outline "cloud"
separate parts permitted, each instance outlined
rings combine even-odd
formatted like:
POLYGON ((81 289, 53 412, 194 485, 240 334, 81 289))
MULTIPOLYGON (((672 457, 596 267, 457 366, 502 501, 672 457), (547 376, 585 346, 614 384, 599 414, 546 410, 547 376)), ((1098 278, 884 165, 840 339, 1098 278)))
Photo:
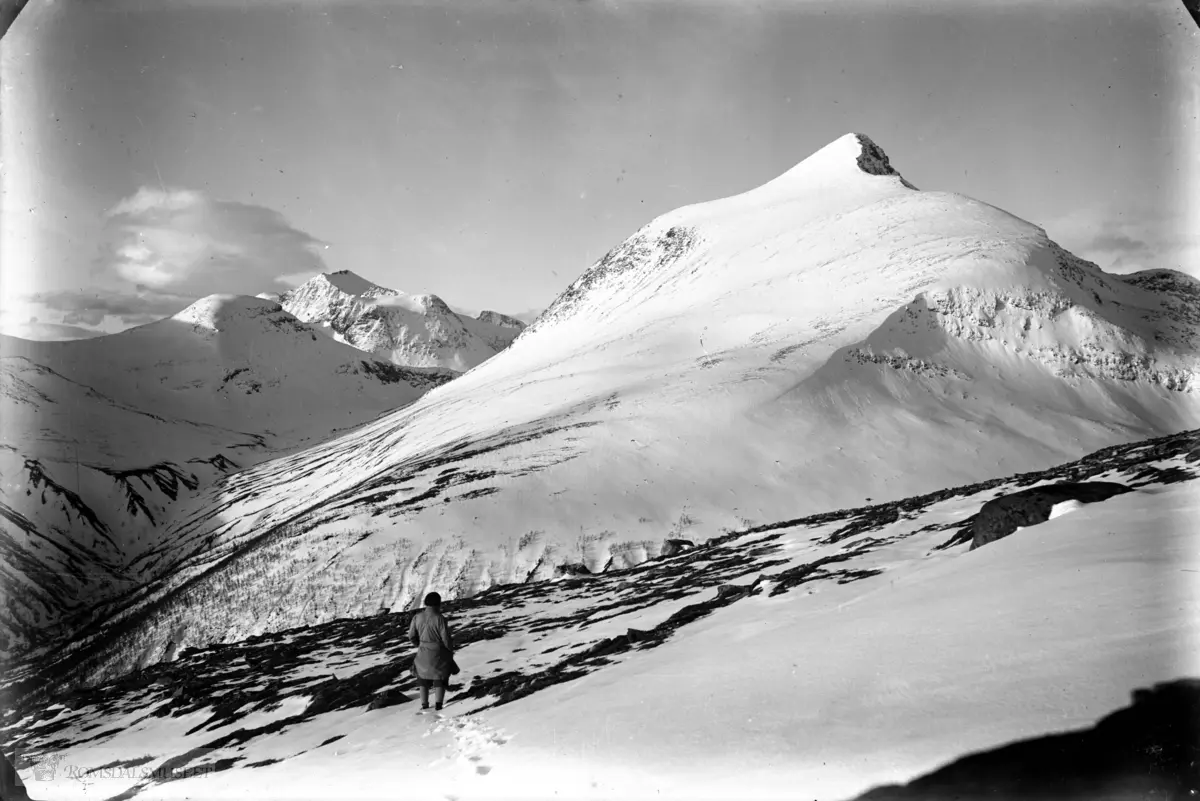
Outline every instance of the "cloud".
POLYGON ((4 326, 3 333, 26 339, 44 341, 55 341, 84 339, 104 335, 105 332, 79 326, 40 322, 31 318, 28 322, 4 326))
POLYGON ((201 297, 217 293, 254 295, 274 289, 287 289, 326 269, 318 250, 326 244, 289 224, 280 213, 262 206, 214 199, 200 191, 145 187, 114 205, 106 214, 104 236, 94 267, 94 285, 87 289, 40 292, 9 305, 26 308, 44 317, 47 310, 62 314, 59 323, 39 323, 36 333, 53 333, 51 326, 60 334, 85 335, 88 326, 101 327, 105 333, 171 316, 201 297))
POLYGON ((1084 240, 1081 246, 1086 258, 1106 266, 1110 271, 1122 273, 1162 266, 1157 263, 1165 260, 1165 243, 1160 242, 1153 244, 1145 238, 1114 230, 1103 230, 1084 240))
POLYGON ((155 292, 143 287, 136 287, 130 292, 94 288, 87 290, 68 290, 38 293, 29 297, 29 301, 63 314, 61 323, 67 325, 82 325, 99 326, 110 316, 117 318, 126 325, 138 325, 171 315, 185 308, 194 299, 184 296, 155 292))
POLYGON ((545 309, 531 309, 526 311, 509 315, 527 324, 531 324, 545 309))
POLYGON ((1115 232, 1104 232, 1094 236, 1088 244, 1090 248, 1107 252, 1113 252, 1129 254, 1150 254, 1155 250, 1147 241, 1123 233, 1115 232))
POLYGON ((274 278, 275 283, 283 287, 294 288, 303 284, 320 274, 324 270, 311 270, 299 272, 279 275, 274 278))
POLYGON ((1193 274, 1200 274, 1200 238, 1188 228, 1183 217, 1157 214, 1150 209, 1128 205, 1121 207, 1081 209, 1050 222, 1044 227, 1052 238, 1077 255, 1094 262, 1106 271, 1123 274, 1147 269, 1170 268, 1193 274))
MULTIPOLYGON (((398 308, 422 314, 425 308, 413 300, 414 296, 406 293, 379 296, 370 300, 370 305, 387 308, 398 308)), ((466 309, 455 307, 450 307, 452 311, 459 315, 472 316, 466 309)))
POLYGON ((325 243, 291 226, 280 213, 262 206, 215 199, 200 191, 144 187, 118 203, 107 214, 107 237, 97 264, 101 281, 140 285, 152 292, 197 298, 218 292, 253 295, 278 283, 288 287, 297 275, 322 273, 326 268, 318 250, 326 247, 325 243))

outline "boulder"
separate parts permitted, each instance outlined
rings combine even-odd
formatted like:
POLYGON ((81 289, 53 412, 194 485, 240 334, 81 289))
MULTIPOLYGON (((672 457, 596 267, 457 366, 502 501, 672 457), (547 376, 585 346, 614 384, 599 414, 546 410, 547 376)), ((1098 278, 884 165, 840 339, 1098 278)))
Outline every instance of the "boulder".
POLYGON ((666 539, 660 555, 666 557, 673 556, 696 547, 693 541, 682 539, 666 539))
POLYGON ((629 628, 625 636, 630 643, 635 643, 642 642, 653 639, 651 633, 647 631, 629 628))
POLYGON ((392 706, 410 701, 410 697, 407 696, 395 689, 387 689, 376 693, 368 705, 368 710, 373 710, 392 706))
POLYGON ((340 708, 349 700, 356 695, 348 682, 341 681, 332 676, 311 689, 311 698, 304 712, 304 716, 313 716, 340 708))
POLYGON ((721 601, 730 600, 735 600, 744 595, 749 594, 750 588, 745 586, 725 584, 717 587, 717 600, 721 601))
POLYGON ((1134 490, 1120 483, 1096 481, 1092 482, 1066 483, 1037 487, 1009 494, 989 501, 983 505, 972 524, 972 550, 1012 534, 1019 528, 1036 525, 1047 521, 1054 506, 1067 502, 1092 503, 1101 501, 1134 490))

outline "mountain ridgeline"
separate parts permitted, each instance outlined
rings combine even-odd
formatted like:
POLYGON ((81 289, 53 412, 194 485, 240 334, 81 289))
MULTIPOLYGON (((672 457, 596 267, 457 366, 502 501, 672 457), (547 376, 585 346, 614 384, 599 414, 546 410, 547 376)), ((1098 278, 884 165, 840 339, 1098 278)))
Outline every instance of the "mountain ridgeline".
POLYGON ((650 222, 584 272, 525 330, 501 315, 460 318, 433 296, 401 296, 345 273, 319 277, 281 299, 298 327, 319 320, 329 346, 367 348, 380 362, 472 367, 468 372, 378 419, 230 473, 173 510, 141 557, 156 566, 145 585, 91 609, 94 624, 63 652, 78 680, 94 681, 162 660, 179 649, 415 605, 428 590, 463 599, 494 586, 631 567, 660 554, 669 539, 695 542, 769 521, 893 500, 1067 462, 1094 450, 1200 426, 1198 281, 1166 269, 1118 277, 1068 253, 1034 225, 960 194, 917 190, 869 138, 854 133, 838 139, 778 178, 740 195, 677 209, 650 222), (475 366, 463 353, 481 353, 489 335, 500 348, 475 366))
POLYGON ((348 271, 317 275, 279 298, 284 310, 338 340, 380 358, 403 366, 448 368, 461 372, 475 367, 510 345, 525 326, 520 320, 492 311, 484 311, 476 318, 456 313, 436 294, 411 295, 380 287, 348 271))

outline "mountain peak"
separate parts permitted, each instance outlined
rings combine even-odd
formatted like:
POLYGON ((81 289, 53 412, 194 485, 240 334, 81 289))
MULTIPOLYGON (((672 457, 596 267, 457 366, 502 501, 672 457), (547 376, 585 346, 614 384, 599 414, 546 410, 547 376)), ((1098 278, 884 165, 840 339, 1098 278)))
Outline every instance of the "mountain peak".
MULTIPOLYGON (((736 278, 723 269, 729 251, 746 252, 778 237, 794 238, 800 231, 811 230, 814 242, 841 248, 843 242, 819 235, 830 221, 889 199, 902 199, 911 205, 906 214, 915 214, 917 206, 930 200, 914 195, 915 188, 892 167, 885 151, 864 134, 848 133, 834 140, 783 173, 765 183, 735 195, 685 206, 661 215, 604 255, 568 287, 525 331, 531 333, 565 321, 585 312, 609 319, 645 302, 662 309, 668 303, 689 301, 698 285, 723 294, 736 278), (716 249, 723 253, 720 259, 706 259, 704 271, 696 270, 694 255, 716 249), (662 291, 668 282, 689 283, 694 289, 676 294, 662 291), (667 279, 669 265, 688 264, 687 270, 667 279)), ((577 330, 584 335, 596 316, 577 330)))
POLYGON ((183 322, 216 331, 228 326, 231 322, 284 311, 280 303, 266 298, 229 294, 213 294, 198 300, 171 318, 183 322))
POLYGON ((522 330, 526 327, 525 323, 511 316, 490 310, 482 310, 476 318, 476 319, 482 322, 501 327, 512 328, 518 330, 522 330))
POLYGON ((476 366, 510 345, 521 328, 508 324, 481 325, 475 318, 459 316, 442 298, 432 294, 411 294, 381 287, 346 270, 318 275, 286 294, 281 301, 284 310, 302 322, 311 324, 342 342, 400 366, 423 367, 442 367, 461 372, 476 366))
POLYGON ((438 295, 426 293, 425 294, 409 296, 423 308, 427 314, 431 313, 443 315, 450 315, 454 313, 446 303, 438 295))
POLYGON ((449 306, 439 297, 433 294, 424 294, 412 295, 405 292, 390 292, 373 299, 374 306, 389 308, 396 308, 423 315, 436 315, 444 317, 454 314, 449 306))
POLYGON ((846 135, 845 139, 852 138, 856 141, 860 149, 859 155, 856 161, 859 168, 865 173, 870 175, 899 177, 905 185, 915 189, 891 165, 887 154, 869 137, 864 134, 853 133, 846 135))
POLYGON ((320 275, 314 280, 321 279, 344 293, 351 295, 390 294, 393 290, 388 290, 375 284, 348 270, 343 270, 320 275))
POLYGON ((910 189, 917 189, 892 166, 889 158, 883 149, 865 134, 851 132, 844 135, 826 145, 774 180, 763 186, 789 185, 797 181, 802 181, 806 184, 842 184, 864 176, 898 179, 902 185, 910 189))

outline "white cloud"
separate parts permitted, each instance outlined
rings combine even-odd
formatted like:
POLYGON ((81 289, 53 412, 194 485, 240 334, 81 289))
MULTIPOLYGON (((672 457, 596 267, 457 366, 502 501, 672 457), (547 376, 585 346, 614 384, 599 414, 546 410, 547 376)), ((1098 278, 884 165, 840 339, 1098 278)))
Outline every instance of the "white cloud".
POLYGON ((107 332, 80 326, 41 322, 34 318, 22 323, 14 323, 6 322, 0 325, 0 333, 31 340, 48 341, 59 341, 91 338, 105 334, 107 332))
POLYGON ((274 280, 277 285, 289 288, 294 288, 299 286, 321 273, 324 270, 310 270, 280 275, 276 276, 274 280))
POLYGON ((527 324, 531 324, 545 309, 531 309, 526 311, 510 315, 511 316, 527 324))
POLYGON ((101 282, 140 285, 155 292, 196 298, 215 293, 256 294, 273 285, 291 286, 294 277, 324 272, 325 264, 316 250, 325 243, 291 226, 278 212, 261 206, 215 199, 195 190, 144 187, 115 205, 107 214, 108 239, 98 264, 101 282))
MULTIPOLYGON (((397 294, 380 296, 372 300, 371 304, 376 306, 385 307, 399 308, 418 313, 424 313, 424 308, 414 300, 414 296, 406 293, 399 293, 397 294)), ((460 315, 466 313, 465 310, 455 307, 451 307, 454 312, 460 315)))
POLYGON ((326 269, 317 249, 325 244, 290 225, 278 212, 261 206, 214 199, 199 191, 144 187, 111 207, 105 216, 105 237, 94 267, 94 284, 87 288, 12 295, 5 293, 2 329, 18 336, 40 339, 72 338, 101 333, 109 333, 172 315, 198 299, 214 293, 256 295, 264 291, 289 289, 326 269))
POLYGON ((61 323, 68 325, 100 326, 109 317, 116 318, 128 325, 141 324, 172 315, 189 305, 193 298, 186 296, 158 292, 138 285, 131 291, 93 288, 85 290, 65 290, 37 293, 29 297, 29 301, 62 314, 61 323))
POLYGON ((1077 255, 1094 262, 1106 271, 1123 274, 1146 269, 1169 268, 1200 276, 1200 237, 1188 228, 1182 215, 1165 216, 1133 203, 1127 203, 1119 207, 1081 209, 1048 222, 1044 226, 1051 238, 1077 255))

